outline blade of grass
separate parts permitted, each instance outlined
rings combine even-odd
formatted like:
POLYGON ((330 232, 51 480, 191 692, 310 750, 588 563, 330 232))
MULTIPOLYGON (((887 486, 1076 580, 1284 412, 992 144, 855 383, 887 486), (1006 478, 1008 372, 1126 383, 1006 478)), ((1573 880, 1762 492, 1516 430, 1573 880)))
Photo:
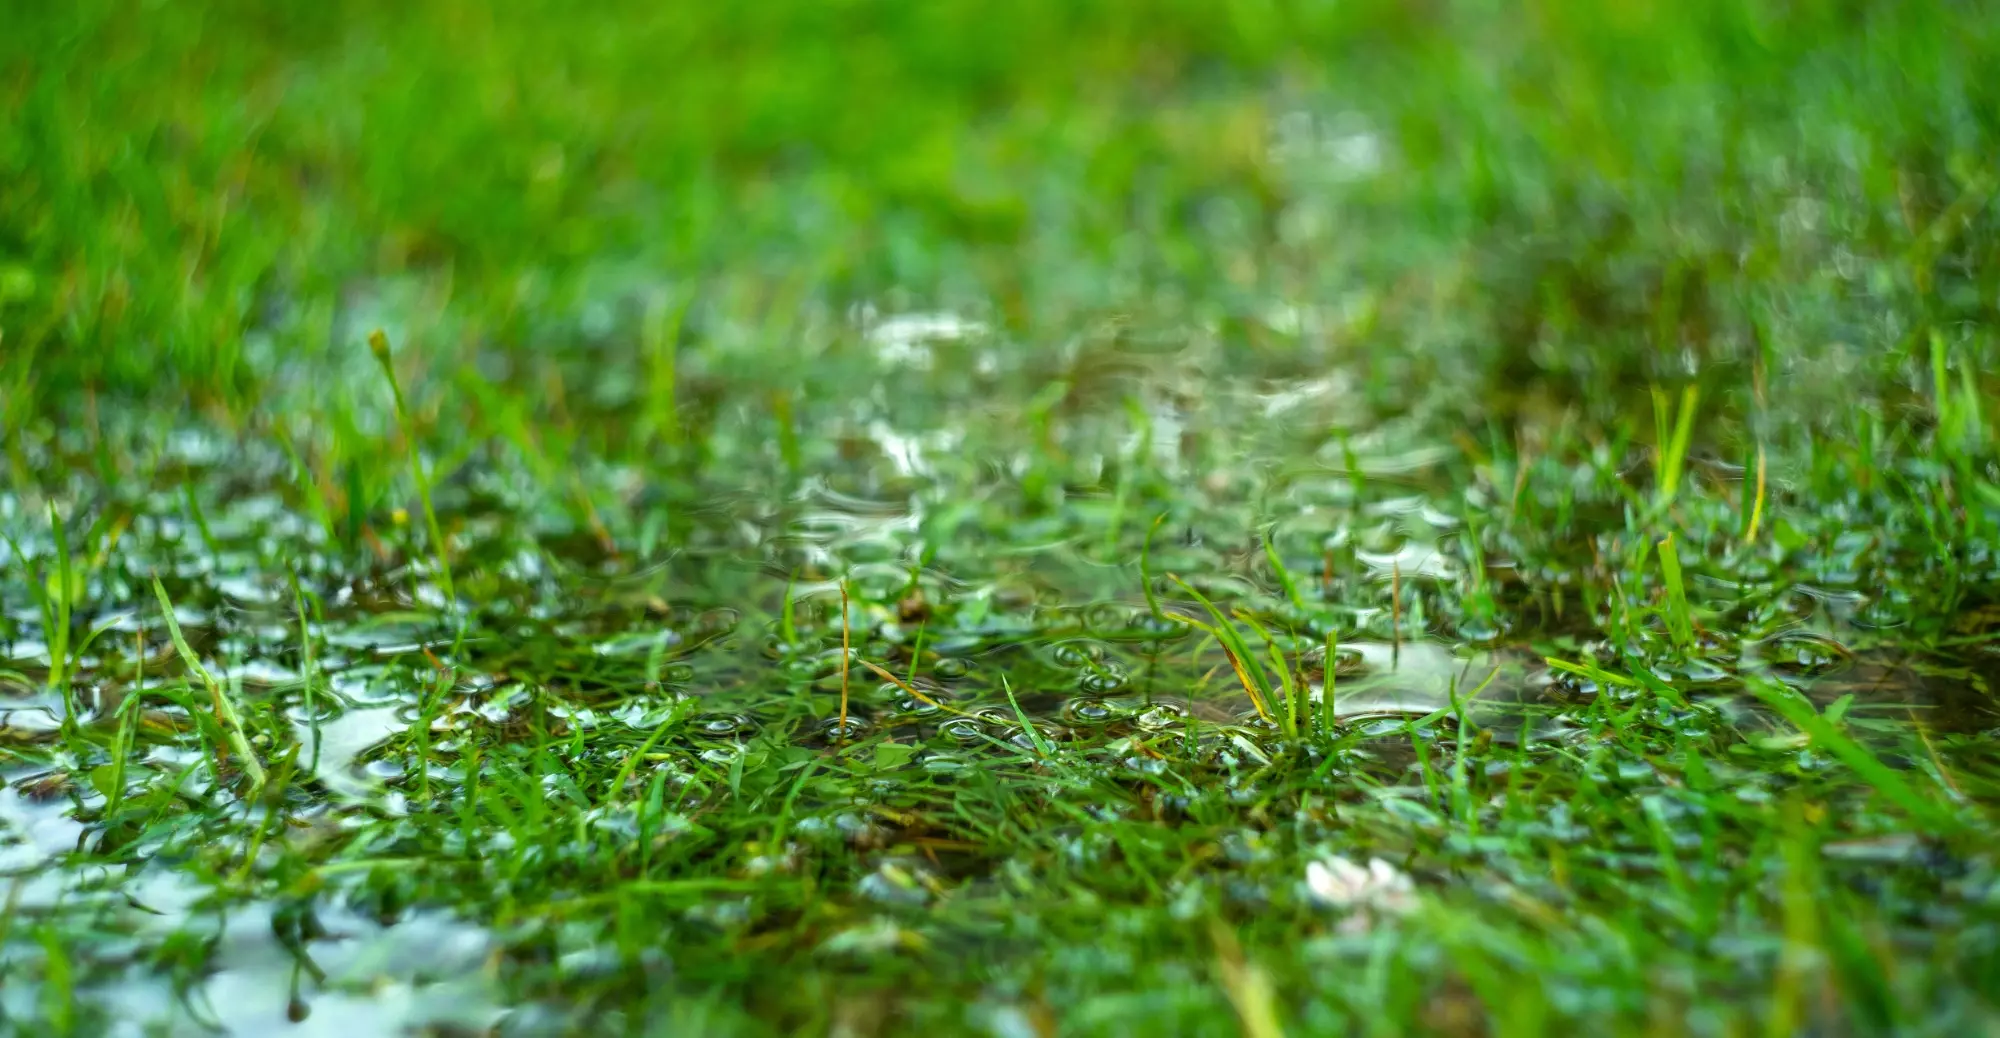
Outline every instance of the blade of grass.
POLYGON ((1108 558, 1115 552, 1134 484, 1143 460, 1150 456, 1152 448, 1152 425, 1150 417, 1136 397, 1128 396, 1125 400, 1125 407, 1134 429, 1135 439, 1132 449, 1121 466, 1112 504, 1111 514, 1107 522, 1104 549, 1108 558))
POLYGON ((1583 664, 1573 663, 1552 657, 1544 657, 1545 663, 1553 669, 1591 680, 1603 684, 1635 688, 1643 687, 1641 683, 1635 679, 1607 671, 1594 664, 1583 664))
POLYGON ((606 792, 607 801, 618 796, 640 762, 667 733, 683 722, 693 709, 694 700, 682 700, 670 711, 669 715, 623 763, 606 792))
POLYGON ((977 716, 957 709, 930 696, 878 665, 864 658, 857 660, 860 664, 884 679, 894 684, 917 700, 945 711, 963 717, 977 716))
POLYGON ((314 647, 309 630, 305 600, 298 580, 296 567, 288 571, 297 616, 302 662, 303 698, 312 740, 308 771, 317 772, 322 741, 320 720, 316 708, 316 663, 314 647))
POLYGON ((1667 618, 1671 635, 1677 649, 1686 650, 1693 642, 1691 613, 1686 596, 1683 575, 1674 535, 1670 534, 1658 542, 1659 559, 1666 592, 1667 618))
POLYGON ((1284 1032, 1277 1014, 1277 1001, 1269 979, 1262 969, 1247 960, 1234 933, 1220 920, 1211 921, 1211 936, 1216 950, 1217 972, 1225 994, 1238 1016, 1244 1038, 1283 1038, 1284 1032))
POLYGON ((1161 608, 1150 574, 1150 550, 1155 534, 1166 518, 1166 513, 1162 513, 1155 517, 1148 530, 1143 542, 1140 560, 1140 568, 1142 579, 1142 590, 1146 598, 1151 615, 1156 619, 1165 619, 1166 615, 1161 608))
POLYGON ((1322 707, 1324 731, 1330 738, 1335 731, 1337 722, 1336 688, 1338 663, 1338 631, 1330 628, 1326 636, 1324 664, 1322 679, 1322 707))
POLYGON ((1817 745, 1846 765, 1858 778, 1872 786, 1888 801, 1901 808, 1914 819, 1938 831, 1955 832, 1964 828, 1963 822, 1945 806, 1925 797, 1898 772, 1885 764, 1873 753, 1824 718, 1803 696, 1781 683, 1765 678, 1752 676, 1745 684, 1749 691, 1809 737, 1817 745))
POLYGON ((848 726, 850 686, 850 664, 852 656, 851 643, 850 601, 846 581, 842 580, 839 585, 842 611, 842 653, 841 657, 839 722, 841 738, 844 742, 848 726))
MULTIPOLYGON (((398 420, 403 432, 410 470, 417 489, 426 524, 426 530, 439 566, 439 580, 449 607, 456 614, 458 609, 447 543, 443 537, 435 513, 429 479, 421 459, 416 430, 408 412, 405 399, 396 376, 386 335, 379 328, 369 335, 369 346, 391 388, 398 420)), ((461 617, 460 636, 465 632, 461 617)))
POLYGON ((1287 738, 1296 740, 1299 730, 1299 683, 1295 682, 1292 671, 1276 641, 1252 615, 1238 610, 1237 617, 1249 625, 1264 642, 1273 665, 1279 675, 1286 706, 1285 712, 1279 716, 1279 721, 1287 738))
POLYGON ((76 726, 76 703, 68 674, 69 648, 73 611, 75 586, 71 553, 65 526, 52 503, 48 504, 48 516, 56 550, 56 567, 55 584, 51 597, 53 628, 49 633, 51 664, 49 686, 61 694, 65 708, 64 725, 66 731, 76 726))
POLYGON ((251 778, 253 792, 262 788, 267 778, 264 768, 253 752, 244 731, 241 720, 234 706, 224 695, 220 684, 202 664, 182 635, 172 602, 156 574, 151 581, 172 642, 187 668, 199 677, 210 693, 216 720, 246 772, 251 778))
POLYGON ((1262 546, 1267 559, 1283 591, 1292 605, 1302 613, 1307 610, 1296 584, 1288 569, 1278 553, 1267 529, 1261 535, 1262 546))
POLYGON ((795 588, 798 570, 794 569, 789 576, 781 609, 781 632, 787 647, 798 646, 798 636, 795 620, 795 588))
POLYGON ((1743 538, 1745 544, 1755 543, 1760 526, 1765 505, 1767 486, 1767 464, 1765 447, 1759 442, 1756 450, 1755 473, 1755 486, 1753 503, 1748 515, 1748 520, 1743 538))
POLYGON ((664 294, 656 294, 649 300, 645 315, 643 348, 649 363, 650 384, 648 398, 652 435, 670 447, 679 446, 681 435, 678 419, 677 383, 677 355, 681 327, 692 296, 684 296, 676 303, 670 302, 664 294))
MULTIPOLYGON (((1698 401, 1698 387, 1690 384, 1683 392, 1670 436, 1659 443, 1659 452, 1656 459, 1656 499, 1655 510, 1662 510, 1674 500, 1678 492, 1698 401)), ((1656 423, 1660 431, 1665 432, 1666 397, 1664 393, 1655 388, 1656 423)))
POLYGON ((1002 675, 1002 686, 1015 715, 1039 755, 1045 758, 1053 756, 1053 750, 1040 731, 1032 722, 1020 705, 1007 677, 1002 675))

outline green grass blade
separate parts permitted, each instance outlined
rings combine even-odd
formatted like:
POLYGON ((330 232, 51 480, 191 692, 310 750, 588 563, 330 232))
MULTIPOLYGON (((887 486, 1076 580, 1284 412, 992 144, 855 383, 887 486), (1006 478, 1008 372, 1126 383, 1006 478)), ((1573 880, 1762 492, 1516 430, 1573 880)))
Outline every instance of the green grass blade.
POLYGON ((1691 613, 1686 594, 1683 573, 1674 536, 1670 535, 1658 541, 1659 558, 1666 592, 1666 614, 1671 635, 1676 648, 1685 650, 1693 644, 1691 613))
POLYGON ((183 636, 172 602, 156 574, 152 579, 152 585, 163 615, 172 643, 189 671, 199 677, 210 693, 216 721, 227 737, 233 751, 251 780, 253 790, 261 789, 267 778, 264 768, 252 750, 235 706, 224 693, 219 683, 200 661, 183 636))

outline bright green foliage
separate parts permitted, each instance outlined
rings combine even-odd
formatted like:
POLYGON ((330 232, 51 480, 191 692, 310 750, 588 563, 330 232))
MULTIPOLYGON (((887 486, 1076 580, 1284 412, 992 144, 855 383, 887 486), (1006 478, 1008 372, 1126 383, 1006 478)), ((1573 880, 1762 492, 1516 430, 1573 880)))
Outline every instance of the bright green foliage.
POLYGON ((2000 925, 2000 469, 1993 426, 2000 344, 2000 13, 1987 3, 1175 0, 677 3, 0 3, 0 826, 0 1034, 104 1033, 114 1020, 281 1035, 290 1017, 353 1033, 550 1034, 1983 1034, 1999 1027, 2000 925))

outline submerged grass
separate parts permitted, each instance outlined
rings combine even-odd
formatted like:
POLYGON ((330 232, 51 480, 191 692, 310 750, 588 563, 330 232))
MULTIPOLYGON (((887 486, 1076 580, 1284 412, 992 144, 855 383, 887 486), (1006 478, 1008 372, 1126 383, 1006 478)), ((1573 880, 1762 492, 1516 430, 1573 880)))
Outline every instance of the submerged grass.
POLYGON ((1982 1033, 2000 1025, 1999 459, 1995 456, 2000 21, 1978 4, 1569 3, 624 5, 245 5, 192 10, 92 0, 10 11, 0 49, 0 535, 0 1033, 236 1033, 1045 1034, 1982 1033))

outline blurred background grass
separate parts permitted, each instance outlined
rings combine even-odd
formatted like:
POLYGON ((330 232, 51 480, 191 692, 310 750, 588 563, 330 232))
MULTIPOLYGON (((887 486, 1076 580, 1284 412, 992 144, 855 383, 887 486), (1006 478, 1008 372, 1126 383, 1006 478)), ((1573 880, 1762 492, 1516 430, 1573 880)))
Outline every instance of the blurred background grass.
POLYGON ((1574 374, 1633 340, 1656 340, 1663 294, 1714 327, 1690 339, 1765 338, 1764 349, 1808 352, 1893 308, 1906 320, 1890 333, 1992 317, 1995 236, 1937 224, 1942 216, 1991 221, 1961 200, 1989 190, 2000 105, 1989 5, 1970 3, 1235 2, 602 4, 86 3, 9 3, 0 80, 0 290, 12 428, 77 391, 184 394, 238 419, 257 408, 286 362, 360 349, 359 297, 398 283, 425 334, 415 348, 445 368, 483 352, 575 349, 581 340, 612 340, 611 357, 638 350, 638 299, 668 291, 753 325, 777 308, 887 301, 986 305, 1023 342, 1049 341, 1110 310, 1230 309, 1278 284, 1301 296, 1339 297, 1357 284, 1421 283, 1430 307, 1403 307, 1353 345, 1379 351, 1421 346, 1414 313, 1448 306, 1485 365, 1574 374), (1531 342, 1553 328, 1584 348, 1535 359, 1531 342), (1308 173, 1283 157, 1317 149, 1308 173))

